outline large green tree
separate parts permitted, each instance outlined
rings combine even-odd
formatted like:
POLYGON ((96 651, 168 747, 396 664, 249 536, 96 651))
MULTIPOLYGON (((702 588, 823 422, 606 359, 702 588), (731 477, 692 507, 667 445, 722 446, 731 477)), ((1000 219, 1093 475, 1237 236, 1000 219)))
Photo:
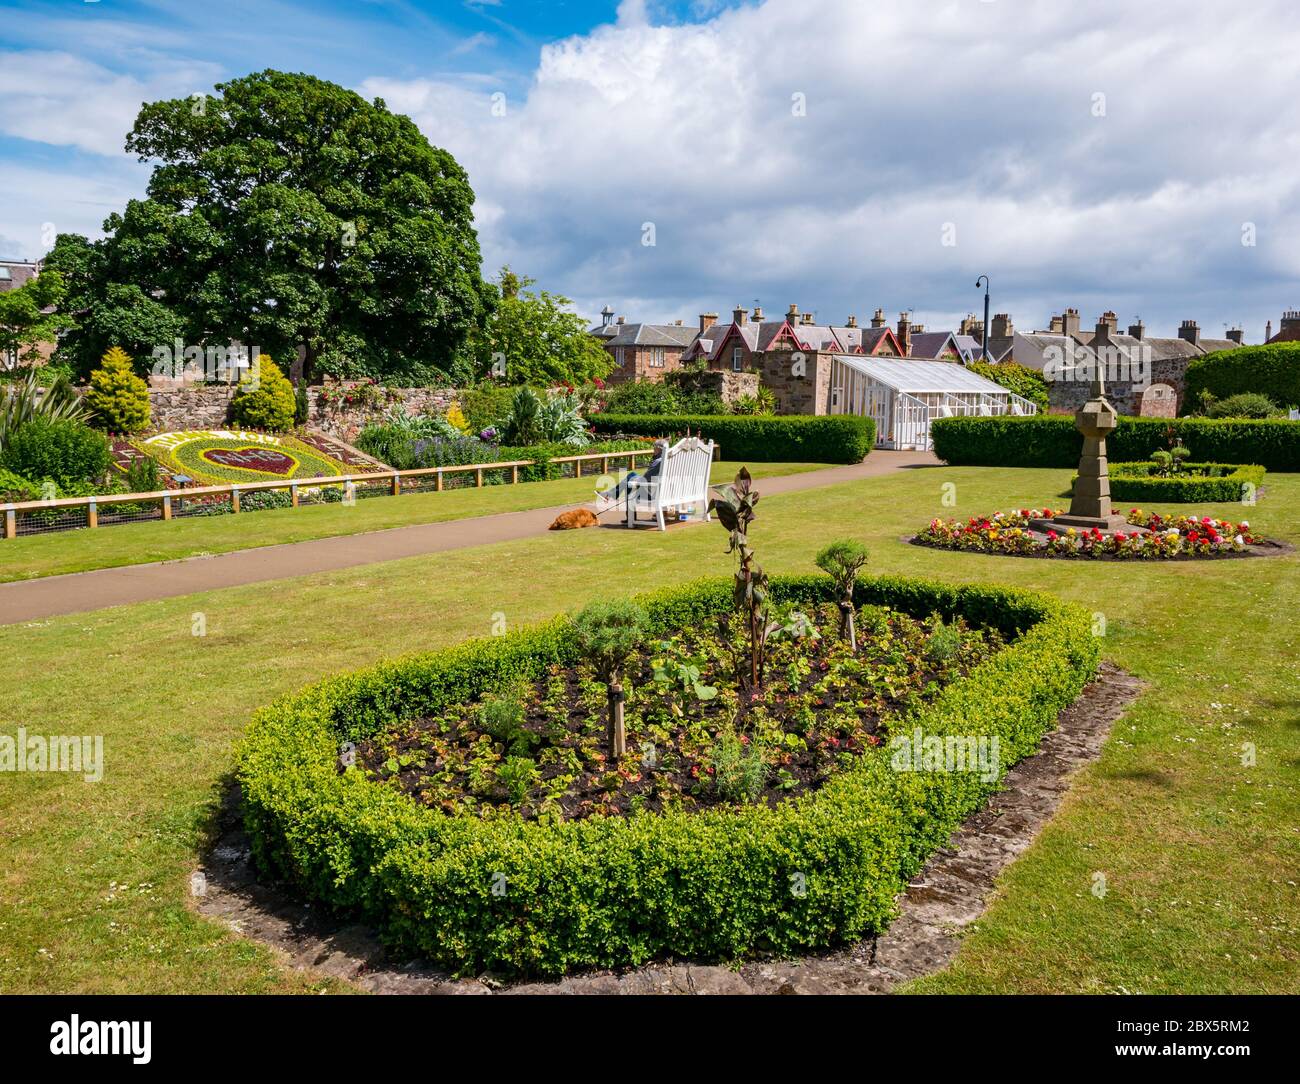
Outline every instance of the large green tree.
POLYGON ((505 266, 498 275, 496 304, 483 329, 474 337, 474 356, 479 375, 491 375, 511 384, 550 386, 567 383, 576 386, 607 376, 614 366, 609 354, 587 330, 586 320, 569 309, 570 299, 547 291, 534 292, 528 289, 536 280, 518 275, 505 266))
POLYGON ((431 146, 410 119, 328 81, 270 70, 219 84, 214 95, 145 104, 126 140, 126 150, 155 165, 145 197, 105 221, 106 238, 93 244, 60 237, 62 254, 51 258, 75 277, 68 305, 81 311, 77 332, 68 337, 68 358, 85 373, 115 337, 146 368, 154 346, 243 341, 289 366, 300 358, 305 375, 372 375, 434 381, 463 363, 467 338, 489 312, 493 295, 481 278, 479 245, 472 223, 473 194, 465 172, 447 151, 431 146))
POLYGON ((52 342, 65 321, 55 309, 65 297, 66 289, 60 272, 49 270, 38 275, 15 289, 0 293, 0 368, 8 368, 33 363, 40 359, 39 344, 52 342))

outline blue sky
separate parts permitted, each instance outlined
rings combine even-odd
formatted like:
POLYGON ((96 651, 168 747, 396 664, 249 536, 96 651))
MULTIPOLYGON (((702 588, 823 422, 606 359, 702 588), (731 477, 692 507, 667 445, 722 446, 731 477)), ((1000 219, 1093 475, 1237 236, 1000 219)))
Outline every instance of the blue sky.
POLYGON ((7 76, 0 100, 1 256, 37 256, 55 229, 95 233, 104 216, 142 192, 148 169, 122 153, 122 139, 142 101, 202 92, 219 80, 267 67, 306 71, 388 101, 466 165, 478 197, 476 215, 488 273, 507 262, 594 314, 606 302, 631 319, 685 319, 758 301, 771 313, 793 302, 827 320, 909 309, 929 327, 950 326, 981 303, 974 277, 992 276, 996 311, 1009 310, 1022 330, 1039 327, 1068 304, 1080 308, 1086 326, 1105 308, 1170 335, 1182 318, 1196 318, 1207 335, 1240 322, 1253 342, 1284 308, 1300 307, 1300 208, 1294 164, 1300 138, 1299 31, 1284 0, 1229 7, 1211 0, 1141 6, 1110 0, 815 0, 559 2, 189 2, 122 0, 0 3, 0 58, 7 76))

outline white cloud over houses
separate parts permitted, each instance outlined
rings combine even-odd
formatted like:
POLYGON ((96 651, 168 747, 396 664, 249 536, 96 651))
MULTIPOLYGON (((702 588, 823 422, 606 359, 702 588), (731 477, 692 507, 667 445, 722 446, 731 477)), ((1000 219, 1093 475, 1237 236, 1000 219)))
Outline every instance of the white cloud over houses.
POLYGON ((974 277, 993 275, 999 305, 1035 325, 1065 303, 1143 315, 1149 325, 1195 315, 1208 330, 1222 321, 1249 320, 1248 339, 1278 307, 1299 302, 1293 153, 1300 136, 1300 103, 1291 58, 1300 39, 1283 3, 1260 3, 1229 11, 1212 1, 1180 5, 1179 13, 1105 0, 1075 9, 1053 2, 772 0, 686 25, 652 26, 640 5, 624 5, 618 23, 544 48, 527 95, 493 115, 490 87, 372 77, 361 88, 412 114, 428 135, 463 161, 490 216, 481 226, 488 265, 506 260, 572 295, 591 313, 607 300, 642 317, 682 316, 759 298, 770 311, 792 300, 834 317, 913 306, 927 322, 975 307, 974 277), (655 223, 655 247, 641 245, 644 222, 655 223), (1255 223, 1255 247, 1240 243, 1246 223, 1255 223))

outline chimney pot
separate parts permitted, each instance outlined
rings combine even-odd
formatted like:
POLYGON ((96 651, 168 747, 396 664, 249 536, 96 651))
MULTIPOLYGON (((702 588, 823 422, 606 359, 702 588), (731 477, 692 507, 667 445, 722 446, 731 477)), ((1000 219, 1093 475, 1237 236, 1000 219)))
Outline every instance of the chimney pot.
POLYGON ((1178 333, 1178 337, 1194 345, 1199 344, 1200 330, 1195 320, 1188 319, 1182 321, 1178 333))
POLYGON ((699 328, 701 335, 716 323, 718 317, 718 313, 703 313, 699 315, 699 328))
POLYGON ((741 326, 745 326, 748 321, 748 311, 744 306, 738 305, 733 310, 733 322, 741 326))
POLYGON ((850 314, 847 319, 846 326, 850 328, 856 328, 857 326, 856 315, 850 314))
POLYGON ((1240 328, 1231 328, 1226 331, 1226 338, 1236 344, 1241 345, 1243 341, 1243 330, 1240 328))

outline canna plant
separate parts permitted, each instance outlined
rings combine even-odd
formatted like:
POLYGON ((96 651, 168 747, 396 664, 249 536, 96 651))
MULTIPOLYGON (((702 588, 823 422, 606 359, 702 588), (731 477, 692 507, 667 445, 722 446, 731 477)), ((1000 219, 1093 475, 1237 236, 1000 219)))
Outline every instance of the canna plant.
POLYGON ((746 683, 751 696, 762 687, 767 639, 772 629, 768 621, 768 577, 762 568, 756 564, 748 536, 760 494, 752 488, 752 479, 746 468, 742 467, 737 474, 734 482, 719 489, 720 496, 711 500, 709 507, 729 534, 728 553, 738 554, 738 564, 734 579, 734 603, 746 620, 749 649, 749 672, 746 679, 741 677, 742 686, 746 683))
POLYGON ((623 684, 626 662, 640 648, 646 637, 650 619, 642 606, 629 601, 598 601, 590 604, 572 618, 580 652, 596 672, 598 679, 606 685, 608 702, 607 752, 611 759, 621 758, 626 752, 626 737, 624 717, 625 692, 623 684))
POLYGON ((830 576, 836 588, 841 616, 841 636, 849 641, 851 651, 856 652, 856 634, 853 595, 857 575, 868 559, 868 550, 862 543, 852 539, 840 539, 829 544, 816 555, 815 561, 818 567, 830 576))

